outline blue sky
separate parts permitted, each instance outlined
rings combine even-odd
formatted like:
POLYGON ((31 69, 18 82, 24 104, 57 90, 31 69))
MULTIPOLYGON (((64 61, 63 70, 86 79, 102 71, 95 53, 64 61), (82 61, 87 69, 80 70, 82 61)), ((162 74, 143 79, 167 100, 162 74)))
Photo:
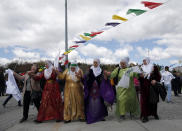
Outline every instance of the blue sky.
MULTIPOLYGON (((180 49, 182 48, 182 22, 181 24, 182 17, 180 13, 182 10, 182 1, 176 0, 153 0, 153 2, 160 2, 165 4, 152 10, 145 7, 141 4, 141 0, 91 0, 68 0, 68 15, 69 45, 74 45, 73 41, 79 38, 79 35, 85 32, 99 31, 107 22, 116 22, 112 19, 112 15, 116 14, 129 19, 129 21, 124 23, 121 21, 115 21, 123 23, 116 27, 106 31, 75 50, 70 53, 69 56, 70 61, 75 60, 82 62, 92 63, 93 58, 100 58, 102 63, 118 63, 122 57, 129 56, 131 62, 141 63, 142 59, 148 56, 148 50, 152 62, 161 64, 162 65, 170 65, 176 63, 182 59, 182 53, 180 49), (127 10, 131 8, 148 10, 147 12, 140 16, 135 17, 134 15, 126 15, 127 10)), ((49 59, 54 60, 60 50, 62 54, 64 51, 64 1, 56 0, 53 1, 49 0, 30 0, 16 1, 12 0, 0 1, 0 18, 1 16, 0 25, 0 63, 5 64, 21 58, 21 61, 27 61, 31 62, 49 59)))

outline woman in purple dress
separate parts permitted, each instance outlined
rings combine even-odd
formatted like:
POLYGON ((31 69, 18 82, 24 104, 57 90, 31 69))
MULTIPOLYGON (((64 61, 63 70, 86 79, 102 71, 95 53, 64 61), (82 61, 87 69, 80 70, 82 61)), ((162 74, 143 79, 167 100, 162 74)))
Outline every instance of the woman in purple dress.
POLYGON ((103 71, 102 70, 100 67, 100 61, 99 59, 95 59, 93 63, 93 65, 90 69, 87 75, 85 75, 84 80, 85 101, 85 112, 87 124, 95 123, 96 122, 101 121, 105 121, 105 118, 108 114, 106 104, 107 102, 107 106, 109 104, 113 104, 114 100, 114 92, 109 80, 107 79, 107 75, 109 75, 105 72, 104 74, 106 75, 103 75, 103 71))

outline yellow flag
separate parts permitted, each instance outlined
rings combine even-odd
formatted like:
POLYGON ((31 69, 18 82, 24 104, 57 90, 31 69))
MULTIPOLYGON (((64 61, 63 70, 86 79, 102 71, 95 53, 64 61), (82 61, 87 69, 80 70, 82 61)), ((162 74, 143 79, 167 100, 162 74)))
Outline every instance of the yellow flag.
POLYGON ((73 50, 69 50, 69 51, 64 52, 64 55, 66 55, 72 51, 73 50))
POLYGON ((85 40, 87 41, 92 39, 91 38, 86 36, 80 35, 80 37, 81 37, 85 40))
POLYGON ((117 20, 127 21, 128 19, 121 17, 117 15, 113 15, 112 18, 112 19, 117 20))

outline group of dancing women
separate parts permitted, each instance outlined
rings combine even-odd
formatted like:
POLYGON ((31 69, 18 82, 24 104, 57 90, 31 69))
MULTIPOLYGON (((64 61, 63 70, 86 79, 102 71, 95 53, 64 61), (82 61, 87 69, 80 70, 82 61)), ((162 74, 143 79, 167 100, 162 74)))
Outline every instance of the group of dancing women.
POLYGON ((88 124, 90 124, 101 121, 105 121, 108 114, 108 109, 115 105, 116 105, 116 109, 115 113, 119 120, 123 120, 126 119, 128 113, 132 117, 136 117, 140 116, 141 122, 147 122, 149 116, 153 116, 155 119, 159 119, 157 112, 157 104, 159 101, 159 92, 160 88, 159 84, 161 77, 158 67, 151 64, 149 58, 145 58, 142 65, 140 66, 141 72, 134 71, 133 72, 129 66, 129 57, 125 57, 121 59, 118 67, 117 67, 111 72, 104 70, 100 67, 100 59, 93 59, 93 64, 84 75, 83 72, 79 67, 76 62, 72 62, 69 67, 62 72, 58 71, 58 69, 54 67, 50 60, 46 62, 46 69, 41 73, 37 71, 37 66, 33 64, 30 71, 28 71, 23 77, 14 72, 13 73, 16 78, 24 81, 23 96, 24 94, 23 103, 23 118, 19 121, 22 123, 28 119, 28 114, 30 102, 32 100, 38 111, 38 114, 35 121, 37 123, 41 123, 45 121, 52 120, 59 122, 64 121, 65 123, 69 123, 73 121, 78 121, 85 122, 88 124), (59 87, 57 80, 65 80, 64 95, 64 100, 61 95, 59 87), (137 92, 134 83, 135 78, 140 82, 140 98, 138 98, 137 92), (40 81, 43 77, 46 81, 42 92, 40 86, 40 81))

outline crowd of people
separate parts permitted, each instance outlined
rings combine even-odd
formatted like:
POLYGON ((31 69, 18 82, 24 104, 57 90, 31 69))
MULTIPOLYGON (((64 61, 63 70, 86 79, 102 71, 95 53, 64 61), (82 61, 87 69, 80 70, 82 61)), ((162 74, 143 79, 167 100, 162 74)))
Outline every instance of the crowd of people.
POLYGON ((93 64, 84 75, 83 71, 81 70, 76 62, 72 62, 68 68, 64 70, 60 69, 54 67, 51 61, 46 61, 46 69, 40 72, 39 72, 36 64, 32 65, 31 69, 22 76, 15 72, 9 69, 5 72, 8 74, 7 83, 2 72, 0 74, 0 95, 4 95, 6 85, 7 87, 6 93, 10 94, 2 105, 5 107, 8 101, 13 97, 18 101, 18 105, 21 106, 21 99, 20 92, 16 83, 16 80, 23 81, 23 116, 19 123, 22 123, 28 119, 29 106, 32 101, 37 109, 38 113, 36 120, 33 120, 37 123, 41 123, 48 120, 56 120, 56 122, 64 121, 66 123, 77 120, 89 124, 101 121, 105 121, 105 117, 108 116, 108 110, 113 108, 111 107, 116 104, 116 115, 120 120, 124 120, 127 116, 128 113, 131 118, 139 116, 142 122, 146 122, 149 121, 149 116, 153 116, 157 121, 159 118, 157 111, 158 103, 160 99, 169 103, 172 102, 171 99, 172 89, 174 90, 174 94, 177 98, 181 92, 181 86, 182 86, 179 72, 174 72, 174 75, 169 71, 169 67, 165 66, 165 71, 160 72, 159 67, 151 63, 149 58, 145 58, 142 65, 129 64, 129 57, 125 57, 121 59, 118 67, 117 67, 111 72, 102 69, 100 65, 101 64, 99 59, 94 59, 93 64))

